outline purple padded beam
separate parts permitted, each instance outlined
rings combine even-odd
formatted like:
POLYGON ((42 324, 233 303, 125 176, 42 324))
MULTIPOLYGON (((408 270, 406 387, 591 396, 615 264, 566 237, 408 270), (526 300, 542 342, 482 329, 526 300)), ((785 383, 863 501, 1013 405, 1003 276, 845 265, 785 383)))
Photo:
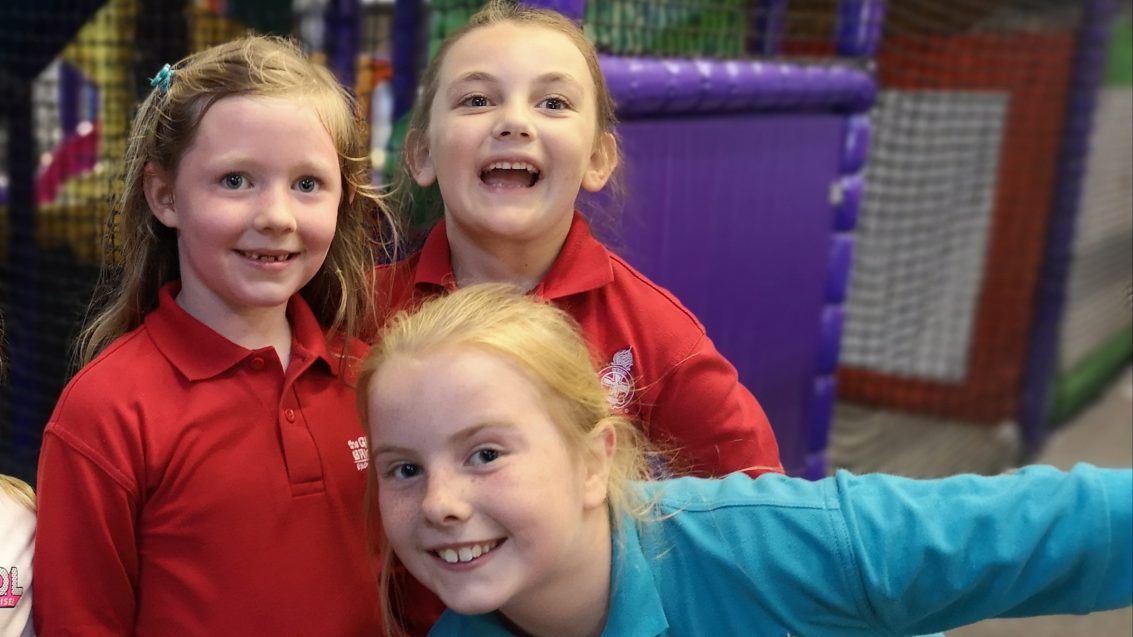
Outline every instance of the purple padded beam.
POLYGON ((852 67, 799 65, 780 62, 738 60, 724 61, 701 59, 663 59, 602 56, 600 62, 609 87, 618 105, 619 116, 624 119, 660 115, 771 111, 813 111, 862 112, 873 103, 876 84, 867 72, 852 67))

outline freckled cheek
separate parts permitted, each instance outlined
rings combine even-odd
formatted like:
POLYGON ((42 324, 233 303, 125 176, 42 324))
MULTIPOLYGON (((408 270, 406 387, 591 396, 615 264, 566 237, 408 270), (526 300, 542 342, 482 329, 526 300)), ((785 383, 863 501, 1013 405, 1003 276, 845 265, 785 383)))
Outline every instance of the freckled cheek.
POLYGON ((384 529, 388 538, 396 547, 399 540, 403 541, 408 534, 414 521, 419 516, 420 506, 413 498, 409 498, 399 494, 383 494, 379 493, 379 509, 384 529))

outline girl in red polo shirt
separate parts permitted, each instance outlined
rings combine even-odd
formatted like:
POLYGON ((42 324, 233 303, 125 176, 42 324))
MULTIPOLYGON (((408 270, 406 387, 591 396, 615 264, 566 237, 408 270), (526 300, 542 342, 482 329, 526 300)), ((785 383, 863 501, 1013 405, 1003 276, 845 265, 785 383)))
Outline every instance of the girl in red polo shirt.
POLYGON ((82 336, 84 366, 66 387, 44 432, 38 479, 39 501, 34 618, 39 635, 374 635, 381 627, 371 565, 363 545, 361 506, 368 465, 363 433, 354 411, 353 364, 362 349, 351 336, 374 320, 366 280, 371 263, 366 217, 383 210, 369 182, 368 155, 351 99, 329 72, 306 59, 294 44, 274 38, 248 37, 191 56, 159 72, 132 125, 123 184, 110 234, 124 233, 108 272, 109 296, 82 336))
POLYGON ((448 289, 489 281, 512 283, 563 308, 578 321, 606 367, 599 372, 614 407, 637 420, 655 446, 677 450, 670 470, 712 477, 742 470, 754 475, 782 471, 775 436, 758 402, 739 381, 736 370, 715 348, 697 318, 674 297, 596 241, 574 203, 581 190, 603 190, 619 163, 614 104, 602 75, 595 50, 575 23, 555 12, 493 1, 443 43, 423 76, 422 91, 405 140, 405 173, 398 190, 405 191, 410 178, 423 188, 437 183, 444 203, 444 218, 431 232, 420 251, 407 260, 379 271, 379 303, 397 310, 448 289))

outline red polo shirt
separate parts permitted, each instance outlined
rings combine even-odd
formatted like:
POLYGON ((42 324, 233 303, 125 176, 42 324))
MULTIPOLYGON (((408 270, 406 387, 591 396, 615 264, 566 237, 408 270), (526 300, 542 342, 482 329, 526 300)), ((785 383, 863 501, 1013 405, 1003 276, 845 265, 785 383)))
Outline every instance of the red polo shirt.
POLYGON ((362 507, 367 463, 363 433, 356 415, 354 390, 338 378, 339 368, 310 309, 298 294, 287 305, 293 333, 291 361, 285 372, 273 348, 249 350, 232 343, 184 312, 173 299, 177 283, 161 290, 159 307, 146 316, 143 325, 115 341, 68 383, 44 432, 38 478, 39 522, 35 555, 35 625, 39 635, 145 635, 164 636, 270 635, 373 636, 380 632, 375 580, 362 540, 362 507))
MULTIPOLYGON (((638 417, 645 434, 655 443, 678 450, 676 473, 715 477, 739 470, 754 475, 783 471, 773 430, 755 397, 739 382, 736 370, 715 348, 698 319, 669 292, 655 284, 593 238, 583 217, 576 212, 564 244, 553 266, 531 293, 555 303, 576 319, 605 367, 599 372, 610 393, 611 402, 630 416, 638 417)), ((397 311, 455 286, 444 220, 430 233, 420 251, 402 262, 379 268, 378 306, 397 311)))

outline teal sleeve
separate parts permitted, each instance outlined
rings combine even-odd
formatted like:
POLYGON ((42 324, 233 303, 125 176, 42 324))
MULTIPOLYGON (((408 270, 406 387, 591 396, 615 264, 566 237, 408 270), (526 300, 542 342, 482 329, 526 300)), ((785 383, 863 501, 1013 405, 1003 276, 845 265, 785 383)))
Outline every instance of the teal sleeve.
POLYGON ((1008 475, 989 477, 966 475, 931 481, 841 473, 826 485, 845 522, 851 561, 860 577, 861 589, 880 633, 911 634, 946 630, 987 618, 1061 614, 1079 614, 1128 606, 1133 600, 1133 472, 1080 465, 1068 473, 1036 465, 1008 475))

